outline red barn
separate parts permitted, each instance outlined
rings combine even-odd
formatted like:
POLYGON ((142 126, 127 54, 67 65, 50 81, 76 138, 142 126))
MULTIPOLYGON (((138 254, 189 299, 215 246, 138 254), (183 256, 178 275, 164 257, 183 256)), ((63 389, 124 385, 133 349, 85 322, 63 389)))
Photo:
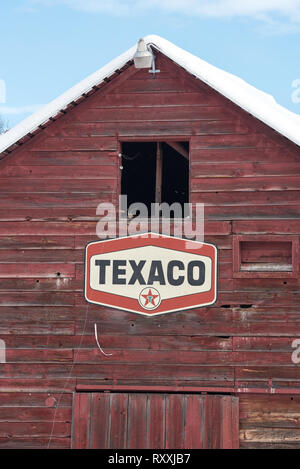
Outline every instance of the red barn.
POLYGON ((0 448, 300 448, 300 371, 297 347, 300 343, 300 294, 299 265, 300 201, 300 118, 278 105, 274 99, 237 78, 214 67, 157 36, 144 38, 156 58, 152 68, 138 69, 133 62, 136 46, 0 137, 0 311, 1 317, 0 448), (153 201, 205 203, 205 240, 218 248, 218 299, 214 305, 149 318, 129 312, 86 303, 83 293, 85 245, 96 239, 97 207, 101 201, 117 204, 120 193, 127 194, 130 202, 141 201, 147 204, 153 201), (101 346, 107 355, 99 352, 94 333, 96 323, 101 346), (162 164, 159 184, 156 177, 160 160, 162 164))

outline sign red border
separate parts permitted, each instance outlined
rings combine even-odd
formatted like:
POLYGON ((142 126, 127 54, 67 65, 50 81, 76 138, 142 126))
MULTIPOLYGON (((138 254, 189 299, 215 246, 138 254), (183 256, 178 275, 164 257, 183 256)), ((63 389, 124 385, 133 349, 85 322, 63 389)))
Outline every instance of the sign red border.
POLYGON ((120 238, 91 242, 87 244, 85 254, 85 298, 88 302, 92 303, 145 315, 146 316, 154 316, 194 308, 207 306, 215 303, 217 296, 217 248, 212 244, 197 242, 155 233, 146 233, 120 238), (212 260, 212 277, 211 288, 209 291, 173 298, 163 300, 159 307, 151 311, 146 311, 142 308, 137 299, 129 298, 116 294, 98 291, 90 288, 90 278, 89 265, 90 259, 93 255, 102 254, 136 248, 146 246, 157 246, 177 251, 206 256, 212 260))

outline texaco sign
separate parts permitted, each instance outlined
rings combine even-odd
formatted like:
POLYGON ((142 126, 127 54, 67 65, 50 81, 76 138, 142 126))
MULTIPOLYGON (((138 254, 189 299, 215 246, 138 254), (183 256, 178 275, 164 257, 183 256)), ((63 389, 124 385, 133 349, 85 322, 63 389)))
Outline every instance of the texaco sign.
POLYGON ((88 302, 133 312, 147 316, 151 316, 213 304, 216 300, 217 250, 214 245, 162 235, 148 233, 146 234, 89 243, 86 248, 85 269, 85 297, 88 302))

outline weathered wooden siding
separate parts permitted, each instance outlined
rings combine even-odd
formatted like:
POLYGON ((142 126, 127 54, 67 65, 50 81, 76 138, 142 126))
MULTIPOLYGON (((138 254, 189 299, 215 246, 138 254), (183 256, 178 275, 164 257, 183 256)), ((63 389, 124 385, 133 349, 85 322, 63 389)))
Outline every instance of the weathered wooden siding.
MULTIPOLYGON (((147 71, 129 68, 0 162, 0 336, 7 344, 7 364, 0 364, 0 447, 69 447, 71 432, 71 398, 76 384, 181 385, 237 389, 300 388, 300 367, 291 362, 292 340, 300 335, 299 278, 233 279, 232 238, 235 234, 267 234, 300 235, 300 149, 158 54, 157 66, 162 70, 154 80, 147 71), (205 202, 205 241, 215 243, 219 250, 218 302, 212 307, 150 318, 86 304, 82 295, 84 248, 87 242, 95 239, 96 207, 102 201, 116 202, 120 184, 119 140, 160 139, 190 140, 190 194, 192 202, 205 202), (94 322, 98 324, 102 347, 113 354, 108 358, 101 355, 95 345, 94 322)), ((242 412, 241 443, 260 446, 259 425, 249 418, 242 412)), ((291 444, 298 447, 296 426, 290 426, 291 444)), ((268 396, 270 406, 283 402, 280 396, 268 396)), ((262 402, 255 396, 249 395, 244 406, 262 402)), ((281 443, 282 435, 273 430, 273 441, 281 443)))
POLYGON ((300 440, 300 400, 299 396, 265 396, 256 396, 240 396, 240 447, 252 449, 255 448, 281 448, 290 449, 299 448, 300 440))

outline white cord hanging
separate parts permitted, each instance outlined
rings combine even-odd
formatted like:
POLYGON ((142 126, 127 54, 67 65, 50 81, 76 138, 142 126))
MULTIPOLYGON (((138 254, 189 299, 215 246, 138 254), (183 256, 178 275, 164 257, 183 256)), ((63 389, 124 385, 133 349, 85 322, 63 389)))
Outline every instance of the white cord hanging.
POLYGON ((97 345, 100 351, 103 355, 109 357, 107 356, 112 356, 112 355, 110 352, 109 354, 104 352, 98 340, 97 324, 95 322, 94 324, 95 339, 97 344, 97 345))

